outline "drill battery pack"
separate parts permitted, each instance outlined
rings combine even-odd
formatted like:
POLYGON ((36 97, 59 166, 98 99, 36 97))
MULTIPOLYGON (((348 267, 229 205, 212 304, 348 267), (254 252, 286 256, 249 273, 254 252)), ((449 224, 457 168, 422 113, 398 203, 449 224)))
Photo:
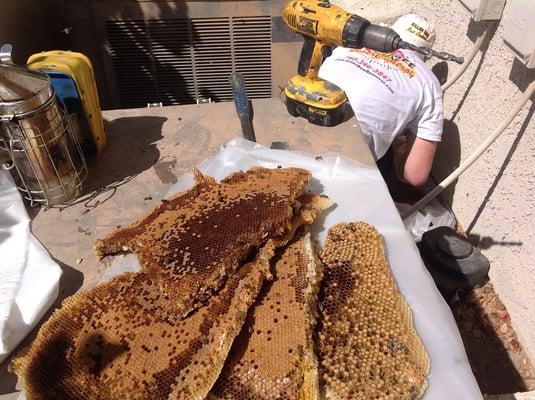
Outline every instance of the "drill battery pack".
POLYGON ((286 98, 286 106, 289 114, 295 117, 301 117, 306 119, 311 123, 316 125, 332 127, 337 125, 342 122, 345 114, 345 103, 335 109, 323 109, 302 103, 290 98, 286 98))
POLYGON ((295 75, 288 83, 285 89, 286 102, 287 110, 292 116, 305 118, 311 123, 318 125, 331 127, 335 126, 343 121, 345 114, 347 98, 344 92, 337 86, 331 83, 318 78, 309 78, 299 75, 295 75))

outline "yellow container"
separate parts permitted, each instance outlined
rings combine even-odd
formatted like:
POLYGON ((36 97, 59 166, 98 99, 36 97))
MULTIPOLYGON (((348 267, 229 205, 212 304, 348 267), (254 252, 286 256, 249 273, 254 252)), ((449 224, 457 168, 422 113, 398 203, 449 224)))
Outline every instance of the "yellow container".
POLYGON ((63 73, 69 75, 75 83, 80 97, 84 113, 89 126, 96 150, 97 154, 101 154, 105 146, 106 141, 103 122, 92 64, 88 57, 81 53, 69 51, 59 51, 55 50, 33 54, 29 58, 26 65, 29 69, 47 72, 63 73))

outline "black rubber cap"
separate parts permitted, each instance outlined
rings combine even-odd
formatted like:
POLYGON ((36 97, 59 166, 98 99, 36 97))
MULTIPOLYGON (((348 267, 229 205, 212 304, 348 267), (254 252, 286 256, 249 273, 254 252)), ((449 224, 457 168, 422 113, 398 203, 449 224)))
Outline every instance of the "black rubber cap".
POLYGON ((473 248, 471 244, 467 241, 459 238, 459 237, 451 235, 445 235, 440 237, 439 236, 437 243, 440 250, 445 254, 456 259, 463 259, 468 257, 473 253, 473 248))
POLYGON ((479 249, 473 247, 470 242, 452 229, 448 227, 438 227, 423 234, 420 246, 421 254, 429 268, 443 273, 472 287, 478 286, 485 282, 490 268, 490 264, 487 258, 482 255, 479 249))

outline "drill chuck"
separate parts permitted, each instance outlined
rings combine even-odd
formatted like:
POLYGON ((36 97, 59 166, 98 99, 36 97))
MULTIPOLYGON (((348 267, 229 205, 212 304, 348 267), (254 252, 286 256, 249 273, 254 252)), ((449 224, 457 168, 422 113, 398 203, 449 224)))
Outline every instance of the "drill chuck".
POLYGON ((349 48, 359 48, 366 47, 372 50, 388 53, 401 48, 408 49, 421 53, 428 57, 436 57, 448 61, 453 61, 462 64, 465 58, 455 56, 445 52, 436 51, 430 48, 417 46, 404 41, 400 37, 394 30, 386 26, 377 25, 371 24, 368 20, 353 14, 347 21, 344 27, 342 36, 343 46, 349 48))
POLYGON ((370 24, 366 29, 363 36, 363 43, 364 47, 381 52, 388 53, 395 50, 400 48, 401 38, 395 31, 388 27, 384 26, 370 24))
POLYGON ((366 47, 370 49, 382 52, 390 52, 399 48, 400 37, 395 31, 388 27, 372 24, 366 19, 356 15, 352 15, 344 26, 342 38, 344 47, 351 48, 359 48, 366 47))
POLYGON ((363 38, 365 30, 372 24, 366 19, 356 15, 352 15, 347 21, 343 29, 342 38, 342 43, 343 47, 350 48, 360 48, 364 47, 363 42, 363 38))

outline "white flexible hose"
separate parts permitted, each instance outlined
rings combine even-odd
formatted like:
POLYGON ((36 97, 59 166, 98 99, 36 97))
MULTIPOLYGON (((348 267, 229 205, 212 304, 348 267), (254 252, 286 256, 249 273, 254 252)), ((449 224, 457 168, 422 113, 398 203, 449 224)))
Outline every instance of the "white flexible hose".
POLYGON ((404 212, 400 213, 403 219, 410 215, 427 204, 432 200, 454 181, 478 159, 488 148, 503 132, 524 106, 535 92, 535 81, 532 81, 507 117, 489 137, 481 143, 481 145, 455 170, 432 190, 420 200, 404 212))
POLYGON ((467 69, 473 60, 485 41, 488 35, 491 30, 492 25, 490 23, 486 28, 482 35, 477 38, 473 46, 470 54, 466 57, 465 61, 462 65, 450 79, 445 83, 441 87, 443 92, 447 90, 450 86, 454 84, 467 69))

